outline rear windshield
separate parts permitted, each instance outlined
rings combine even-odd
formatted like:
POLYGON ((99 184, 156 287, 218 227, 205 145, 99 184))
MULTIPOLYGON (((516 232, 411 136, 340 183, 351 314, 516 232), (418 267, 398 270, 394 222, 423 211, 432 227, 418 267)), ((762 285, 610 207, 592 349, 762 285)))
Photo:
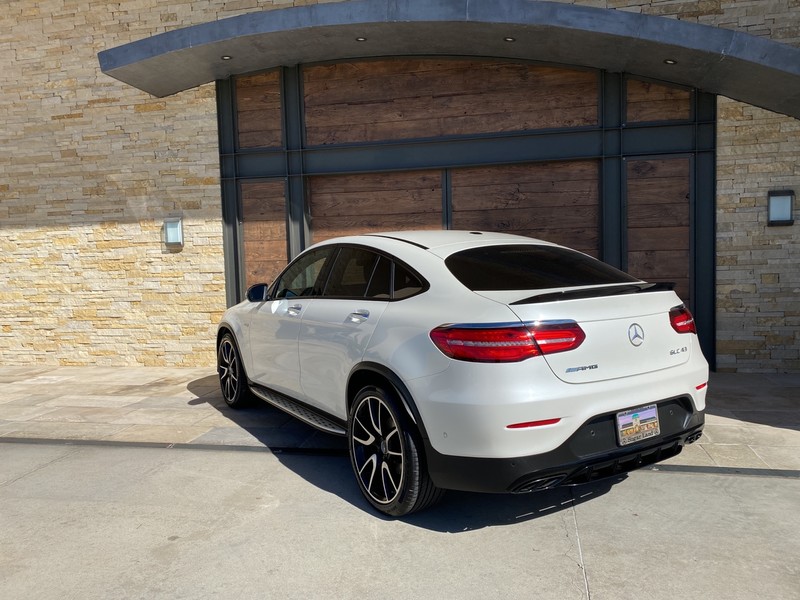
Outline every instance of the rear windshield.
POLYGON ((635 282, 639 280, 600 261, 575 251, 564 248, 534 245, 503 245, 477 248, 455 253, 446 259, 445 264, 457 279, 472 291, 540 290, 554 288, 635 282))

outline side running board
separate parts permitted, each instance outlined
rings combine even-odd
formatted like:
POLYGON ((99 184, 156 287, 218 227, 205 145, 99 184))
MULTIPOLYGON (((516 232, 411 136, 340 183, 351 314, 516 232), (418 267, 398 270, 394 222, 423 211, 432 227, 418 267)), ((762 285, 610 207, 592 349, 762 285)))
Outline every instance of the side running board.
POLYGON ((343 426, 326 416, 288 397, 263 387, 251 384, 250 388, 253 394, 270 404, 311 426, 327 433, 342 436, 346 436, 346 431, 343 426))

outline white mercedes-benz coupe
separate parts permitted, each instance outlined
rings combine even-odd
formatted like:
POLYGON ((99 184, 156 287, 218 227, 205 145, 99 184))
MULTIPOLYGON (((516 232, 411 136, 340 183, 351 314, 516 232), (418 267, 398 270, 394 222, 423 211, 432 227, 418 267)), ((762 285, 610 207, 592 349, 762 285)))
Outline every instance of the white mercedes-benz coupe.
POLYGON ((644 282, 582 253, 551 243, 515 235, 465 231, 419 231, 373 234, 332 239, 310 247, 291 262, 272 284, 257 284, 248 290, 247 299, 226 311, 217 336, 218 374, 226 404, 238 408, 254 395, 326 432, 346 436, 356 481, 369 503, 384 514, 401 516, 434 504, 446 489, 520 493, 585 482, 626 472, 674 456, 702 435, 709 368, 700 349, 692 315, 668 285, 644 282))

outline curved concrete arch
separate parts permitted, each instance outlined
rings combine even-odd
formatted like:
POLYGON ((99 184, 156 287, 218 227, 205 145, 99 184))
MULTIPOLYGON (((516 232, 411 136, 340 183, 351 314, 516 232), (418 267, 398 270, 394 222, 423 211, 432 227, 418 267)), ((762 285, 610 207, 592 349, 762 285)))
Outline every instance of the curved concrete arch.
POLYGON ((163 33, 98 53, 102 72, 159 97, 234 75, 280 66, 333 60, 408 55, 478 56, 530 60, 603 69, 669 81, 726 96, 800 119, 800 49, 740 32, 654 16, 552 2, 524 0, 357 0, 250 13, 163 33))

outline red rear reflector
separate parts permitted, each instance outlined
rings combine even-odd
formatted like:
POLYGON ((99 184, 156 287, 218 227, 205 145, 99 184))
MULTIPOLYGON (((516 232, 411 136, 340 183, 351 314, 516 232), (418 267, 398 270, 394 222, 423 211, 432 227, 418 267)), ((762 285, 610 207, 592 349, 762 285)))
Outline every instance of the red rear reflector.
POLYGON ((701 390, 707 387, 708 383, 707 382, 696 386, 696 390, 701 390))
POLYGON ((485 326, 443 325, 431 331, 430 336, 435 345, 446 355, 455 359, 474 362, 518 362, 536 356, 570 350, 578 347, 585 338, 585 334, 578 324, 572 321, 560 322, 535 323, 527 326, 485 326))
POLYGON ((549 419, 537 421, 526 422, 509 425, 505 428, 510 429, 517 429, 530 428, 542 426, 555 424, 560 422, 561 418, 555 418, 553 419, 549 419))
POLYGON ((670 322, 674 330, 679 333, 697 333, 695 323, 692 314, 685 306, 682 305, 671 309, 669 314, 670 322))

